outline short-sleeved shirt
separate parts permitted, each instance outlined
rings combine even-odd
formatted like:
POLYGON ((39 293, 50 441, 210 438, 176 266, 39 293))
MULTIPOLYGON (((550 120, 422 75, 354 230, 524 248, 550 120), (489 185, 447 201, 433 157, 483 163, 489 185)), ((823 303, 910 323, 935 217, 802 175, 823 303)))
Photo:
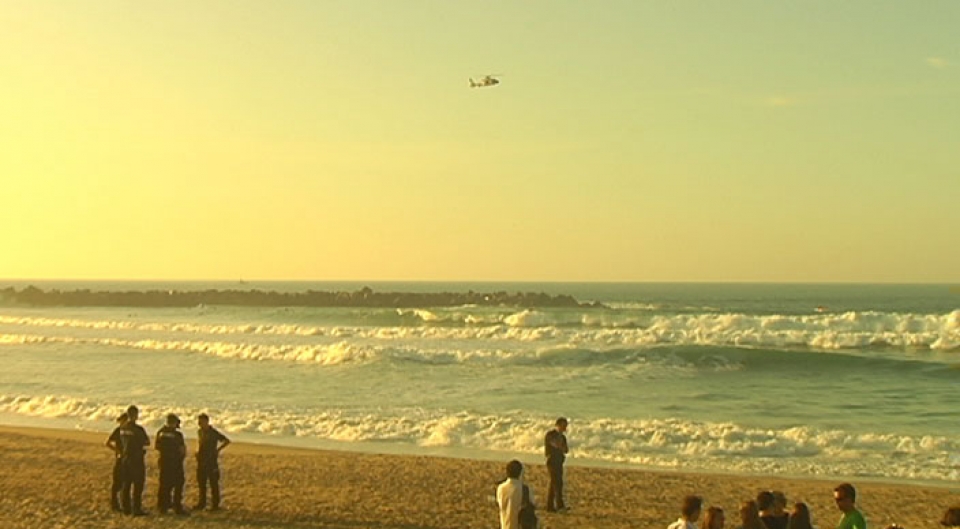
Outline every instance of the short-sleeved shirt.
POLYGON ((861 513, 858 510, 854 509, 843 515, 836 529, 867 529, 866 521, 861 513))
POLYGON ((177 461, 183 459, 185 452, 185 443, 183 435, 180 431, 173 427, 165 426, 158 431, 156 436, 155 447, 160 453, 160 459, 163 461, 177 461))
POLYGON ((566 439, 563 433, 555 429, 550 429, 545 436, 545 455, 549 463, 561 463, 566 459, 563 450, 557 448, 554 444, 558 444, 561 446, 566 446, 566 439))
POLYGON ((135 463, 142 463, 145 451, 150 445, 150 440, 144 428, 137 424, 133 423, 128 423, 118 428, 119 432, 121 452, 121 457, 124 462, 135 463))
POLYGON ((215 428, 211 427, 207 429, 201 428, 198 431, 198 459, 207 462, 216 462, 218 454, 218 443, 229 440, 215 428))

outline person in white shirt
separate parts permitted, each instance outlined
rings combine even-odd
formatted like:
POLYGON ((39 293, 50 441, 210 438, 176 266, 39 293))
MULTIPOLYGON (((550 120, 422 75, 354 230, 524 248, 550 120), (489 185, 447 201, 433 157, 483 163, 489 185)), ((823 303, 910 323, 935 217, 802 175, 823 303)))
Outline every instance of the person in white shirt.
POLYGON ((523 467, 522 463, 516 460, 512 460, 506 466, 507 479, 497 487, 497 502, 499 507, 500 523, 501 529, 520 529, 519 512, 522 506, 523 494, 523 483, 521 478, 523 471, 523 467))
POLYGON ((681 517, 676 521, 670 524, 667 529, 697 529, 696 523, 701 513, 702 505, 702 497, 690 495, 685 497, 681 511, 681 517))

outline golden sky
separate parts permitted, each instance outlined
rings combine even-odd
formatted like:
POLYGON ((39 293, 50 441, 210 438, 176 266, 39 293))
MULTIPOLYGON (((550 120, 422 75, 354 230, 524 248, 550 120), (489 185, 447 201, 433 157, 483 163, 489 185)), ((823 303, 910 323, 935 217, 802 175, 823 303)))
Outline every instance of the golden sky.
POLYGON ((807 281, 950 282, 960 279, 960 206, 960 2, 657 2, 494 1, 330 1, 291 2, 3 2, 0 16, 0 278, 637 281, 807 281), (502 73, 500 86, 469 89, 468 78, 502 73))

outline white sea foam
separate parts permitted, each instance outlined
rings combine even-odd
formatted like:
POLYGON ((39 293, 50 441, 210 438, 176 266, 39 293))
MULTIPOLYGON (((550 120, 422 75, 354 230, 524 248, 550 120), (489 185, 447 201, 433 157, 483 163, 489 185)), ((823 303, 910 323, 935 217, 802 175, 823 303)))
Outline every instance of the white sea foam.
MULTIPOLYGON (((613 334, 624 337, 623 343, 660 343, 734 345, 744 343, 760 345, 806 345, 831 349, 869 346, 877 343, 911 347, 955 348, 960 340, 960 309, 944 314, 910 314, 867 312, 851 312, 840 314, 794 315, 750 315, 730 313, 624 316, 614 313, 594 312, 557 314, 531 310, 525 310, 490 320, 490 316, 460 314, 456 318, 460 321, 481 322, 485 316, 487 325, 480 327, 395 326, 308 326, 289 324, 207 324, 171 322, 142 322, 0 315, 0 324, 15 327, 42 327, 63 329, 120 330, 224 335, 369 336, 378 333, 392 333, 396 336, 453 339, 477 338, 533 341, 562 334, 575 338, 613 334)), ((418 320, 434 322, 444 318, 430 311, 400 311, 415 316, 418 320)))
MULTIPOLYGON (((808 348, 827 351, 870 348, 952 350, 960 349, 960 309, 944 315, 899 314, 877 312, 805 315, 767 315, 723 314, 653 315, 626 327, 600 325, 576 326, 569 321, 599 316, 570 313, 566 322, 539 311, 524 311, 506 316, 502 324, 477 326, 300 326, 296 325, 167 323, 45 318, 0 315, 0 345, 35 345, 47 343, 89 344, 157 351, 185 351, 236 359, 308 362, 330 365, 388 359, 444 363, 537 358, 541 355, 583 351, 599 353, 667 346, 724 346, 777 349, 808 348)), ((432 318, 419 313, 417 318, 432 318)))
MULTIPOLYGON (((667 468, 690 468, 755 473, 782 473, 943 480, 951 457, 960 450, 960 443, 951 438, 870 432, 858 433, 798 426, 781 430, 759 429, 728 422, 718 423, 676 420, 576 419, 570 436, 574 461, 578 458, 667 468)), ((456 449, 540 454, 544 424, 549 424, 549 418, 514 412, 497 415, 478 414, 465 411, 428 411, 421 409, 292 411, 272 409, 210 409, 188 408, 171 410, 188 417, 205 410, 215 417, 217 425, 227 433, 253 433, 285 438, 301 438, 355 442, 390 441, 408 445, 413 452, 418 447, 442 447, 456 449)), ((0 412, 39 418, 75 419, 79 425, 110 421, 125 407, 120 403, 97 402, 68 396, 0 395, 0 412)), ((148 403, 141 405, 142 422, 152 430, 160 426, 168 409, 148 403)))

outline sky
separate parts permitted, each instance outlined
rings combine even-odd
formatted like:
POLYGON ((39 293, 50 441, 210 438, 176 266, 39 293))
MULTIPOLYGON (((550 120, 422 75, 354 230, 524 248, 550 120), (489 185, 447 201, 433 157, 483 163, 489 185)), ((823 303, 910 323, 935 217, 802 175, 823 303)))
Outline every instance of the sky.
POLYGON ((382 0, 97 2, 4 0, 0 13, 0 279, 145 279, 554 281, 960 282, 960 1, 752 1, 382 0), (467 80, 499 73, 499 86, 471 89, 467 80))

